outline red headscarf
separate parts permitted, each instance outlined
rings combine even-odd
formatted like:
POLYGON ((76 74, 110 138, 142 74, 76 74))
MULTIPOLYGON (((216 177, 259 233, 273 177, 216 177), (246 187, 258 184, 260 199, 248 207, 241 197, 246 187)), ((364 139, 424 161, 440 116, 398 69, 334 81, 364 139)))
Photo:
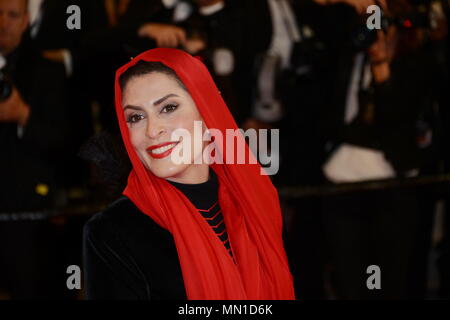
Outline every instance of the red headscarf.
MULTIPOLYGON (((292 279, 282 241, 282 219, 277 191, 267 176, 260 174, 260 164, 212 164, 211 167, 217 175, 219 183, 219 199, 236 264, 212 229, 184 194, 165 180, 157 177, 146 169, 132 146, 121 103, 122 97, 119 82, 119 76, 139 61, 158 61, 174 70, 189 91, 207 127, 219 129, 225 138, 225 129, 237 130, 237 126, 207 69, 201 61, 180 50, 163 48, 158 48, 144 52, 122 67, 116 72, 115 93, 116 110, 122 135, 133 169, 129 176, 127 186, 123 193, 144 213, 153 219, 158 224, 172 233, 177 249, 188 299, 295 299, 292 279)), ((225 159, 227 150, 221 150, 225 159)), ((250 149, 245 145, 247 154, 250 149)))

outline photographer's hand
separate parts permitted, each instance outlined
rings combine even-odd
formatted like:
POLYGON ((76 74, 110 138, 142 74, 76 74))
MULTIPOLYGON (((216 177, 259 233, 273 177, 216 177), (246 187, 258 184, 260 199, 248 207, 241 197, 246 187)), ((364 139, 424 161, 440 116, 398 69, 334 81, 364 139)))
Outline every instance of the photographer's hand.
POLYGON ((18 123, 20 126, 25 126, 28 120, 30 113, 30 108, 25 102, 20 95, 16 88, 13 88, 12 94, 9 98, 4 101, 0 101, 0 122, 18 123))
POLYGON ((186 35, 185 31, 181 28, 173 25, 156 23, 146 23, 139 28, 138 33, 139 37, 147 37, 155 40, 158 47, 171 47, 175 48, 179 46, 184 44, 186 40, 186 35))
POLYGON ((46 50, 42 52, 43 57, 49 60, 59 63, 64 63, 64 50, 66 49, 54 49, 52 50, 46 50))
POLYGON ((192 55, 196 54, 201 51, 205 49, 207 46, 206 42, 202 39, 197 37, 198 38, 187 38, 185 42, 183 48, 192 55))
POLYGON ((377 40, 369 47, 368 52, 372 66, 372 71, 374 78, 377 83, 381 83, 389 79, 390 75, 390 64, 394 57, 395 48, 396 44, 396 29, 391 26, 388 30, 386 35, 383 31, 378 31, 377 36, 377 40))
POLYGON ((199 5, 197 6, 204 7, 214 5, 218 3, 224 2, 224 0, 195 0, 195 2, 199 5))

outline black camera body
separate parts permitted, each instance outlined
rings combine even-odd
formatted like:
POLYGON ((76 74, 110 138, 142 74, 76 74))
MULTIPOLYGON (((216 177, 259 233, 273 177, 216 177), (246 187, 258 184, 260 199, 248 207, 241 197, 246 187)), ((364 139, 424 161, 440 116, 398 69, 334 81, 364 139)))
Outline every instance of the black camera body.
MULTIPOLYGON (((418 28, 429 29, 431 25, 429 13, 429 8, 430 0, 415 0, 410 2, 413 6, 413 12, 399 16, 387 16, 381 9, 381 30, 386 32, 389 26, 394 25, 400 29, 409 29, 418 28)), ((355 51, 362 51, 368 49, 377 39, 377 29, 368 29, 367 24, 368 14, 359 18, 357 23, 351 36, 351 43, 355 51)))

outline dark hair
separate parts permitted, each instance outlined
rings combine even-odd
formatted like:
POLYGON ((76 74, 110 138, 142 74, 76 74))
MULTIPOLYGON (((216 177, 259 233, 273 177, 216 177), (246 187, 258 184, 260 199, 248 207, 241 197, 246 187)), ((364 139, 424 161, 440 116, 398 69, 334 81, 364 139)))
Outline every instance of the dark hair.
POLYGON ((91 182, 94 189, 99 191, 108 201, 118 198, 126 186, 128 176, 132 169, 132 165, 127 154, 125 147, 119 133, 113 132, 103 131, 96 134, 83 143, 78 153, 79 157, 93 164, 93 178, 91 182))
POLYGON ((127 84, 132 78, 148 74, 157 72, 165 74, 173 78, 180 86, 182 88, 186 91, 188 91, 187 89, 181 80, 177 75, 174 70, 168 67, 161 62, 149 61, 145 61, 141 60, 133 66, 128 69, 119 77, 119 81, 120 87, 123 91, 127 84))

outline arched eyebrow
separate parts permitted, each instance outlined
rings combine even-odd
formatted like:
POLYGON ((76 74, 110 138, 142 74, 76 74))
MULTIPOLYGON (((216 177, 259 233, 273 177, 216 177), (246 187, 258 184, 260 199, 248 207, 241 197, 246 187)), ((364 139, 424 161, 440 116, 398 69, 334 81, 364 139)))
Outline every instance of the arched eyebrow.
POLYGON ((130 105, 126 105, 123 109, 124 111, 128 109, 136 110, 139 111, 143 111, 144 109, 138 106, 130 105))
MULTIPOLYGON (((154 102, 153 105, 156 106, 157 106, 163 102, 167 99, 171 97, 179 97, 178 95, 171 93, 172 94, 168 94, 154 102)), ((145 110, 141 107, 132 105, 127 105, 123 108, 125 112, 126 109, 141 110, 145 110)))
POLYGON ((167 99, 171 97, 180 97, 177 95, 172 93, 170 94, 169 94, 159 99, 152 104, 155 106, 156 106, 160 104, 166 100, 167 99))

